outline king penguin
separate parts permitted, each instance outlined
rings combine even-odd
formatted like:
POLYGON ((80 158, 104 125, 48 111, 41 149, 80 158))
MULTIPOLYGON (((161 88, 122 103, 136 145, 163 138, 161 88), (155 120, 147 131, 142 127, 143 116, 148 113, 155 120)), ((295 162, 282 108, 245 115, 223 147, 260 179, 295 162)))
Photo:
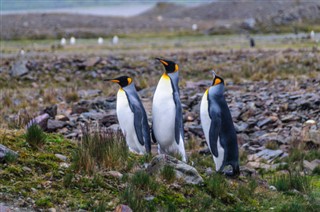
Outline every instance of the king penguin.
POLYGON ((183 124, 182 109, 179 94, 179 89, 178 85, 179 79, 178 65, 174 62, 158 58, 155 59, 159 60, 165 68, 165 72, 162 76, 158 84, 153 98, 152 113, 152 134, 153 138, 158 144, 158 150, 159 154, 165 153, 166 154, 180 154, 184 163, 187 160, 184 145, 184 129, 183 124))
POLYGON ((211 87, 206 90, 203 96, 200 107, 200 115, 202 127, 205 135, 206 140, 210 150, 213 155, 213 159, 215 163, 217 173, 218 172, 223 172, 224 167, 230 165, 232 166, 232 172, 227 172, 224 174, 232 176, 239 175, 239 157, 236 133, 228 106, 224 96, 224 80, 213 72, 213 82, 211 87))
POLYGON ((131 78, 126 76, 122 76, 114 79, 106 79, 106 81, 111 81, 119 84, 122 87, 118 90, 117 97, 117 102, 116 106, 117 116, 119 123, 121 129, 126 139, 126 142, 128 146, 130 151, 140 154, 150 153, 151 147, 150 130, 146 113, 142 103, 138 95, 134 84, 131 78))

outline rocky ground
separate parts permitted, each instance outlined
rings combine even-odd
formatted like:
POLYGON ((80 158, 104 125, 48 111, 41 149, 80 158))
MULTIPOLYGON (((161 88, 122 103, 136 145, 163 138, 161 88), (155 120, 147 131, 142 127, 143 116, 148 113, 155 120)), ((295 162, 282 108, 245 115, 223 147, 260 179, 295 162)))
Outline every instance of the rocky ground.
MULTIPOLYGON (((213 67, 226 81, 226 97, 237 132, 243 180, 248 183, 246 176, 258 172, 262 174, 256 179, 264 192, 268 193, 270 189, 266 180, 260 178, 266 173, 287 173, 297 162, 302 164, 301 172, 311 175, 319 167, 320 125, 320 54, 317 46, 304 40, 289 41, 290 48, 286 48, 289 40, 283 39, 277 48, 267 48, 266 43, 261 43, 259 48, 253 49, 246 48, 225 50, 217 49, 214 45, 228 45, 222 42, 216 44, 212 43, 204 49, 193 49, 193 45, 189 46, 181 39, 179 43, 170 43, 170 40, 161 41, 170 51, 156 50, 157 46, 140 53, 135 46, 130 49, 116 49, 112 52, 90 53, 83 52, 84 47, 80 45, 76 47, 38 52, 28 51, 25 56, 12 56, 11 51, 3 50, 4 55, 1 61, 0 82, 1 91, 0 96, 1 102, 0 109, 1 142, 23 156, 17 163, 1 165, 0 170, 4 180, 0 192, 0 200, 7 202, 20 199, 13 207, 49 208, 53 207, 67 209, 81 208, 89 210, 98 205, 92 201, 82 205, 79 201, 74 199, 72 192, 79 192, 75 182, 71 190, 61 183, 69 171, 63 165, 72 163, 72 151, 82 136, 81 126, 87 124, 94 128, 117 130, 118 124, 115 111, 117 86, 103 81, 103 79, 126 74, 133 77, 151 123, 151 109, 154 90, 164 68, 152 58, 159 56, 175 60, 180 66, 180 95, 183 106, 185 137, 190 166, 194 166, 203 179, 202 183, 207 186, 214 169, 210 153, 205 142, 199 119, 199 106, 203 92, 211 85, 211 71, 213 67), (25 125, 35 117, 44 118, 43 127, 49 134, 50 141, 41 153, 32 152, 24 141, 25 125), (28 186, 20 183, 23 178, 38 175, 28 186), (60 194, 55 188, 66 189, 67 196, 65 201, 59 198, 60 194), (10 179, 16 179, 16 187, 9 186, 10 179), (305 42, 307 46, 301 47, 296 44, 305 42), (28 192, 33 192, 32 197, 27 200, 28 192), (43 199, 39 197, 44 194, 50 197, 43 199), (39 160, 44 163, 32 164, 39 160), (63 159, 55 154, 62 154, 63 159), (20 188, 24 191, 17 193, 20 188)), ((209 187, 205 187, 206 194, 201 193, 198 187, 182 187, 178 185, 163 183, 159 193, 150 188, 145 189, 144 198, 166 205, 170 198, 164 195, 165 186, 169 186, 176 198, 175 206, 185 208, 198 206, 189 199, 188 189, 194 190, 201 200, 201 194, 216 198, 209 187), (154 196, 163 198, 153 200, 154 196)), ((102 187, 110 189, 112 194, 102 193, 98 198, 109 197, 103 200, 109 203, 108 210, 113 209, 120 202, 117 191, 123 189, 124 183, 106 180, 102 187), (118 197, 111 201, 114 196, 118 197)), ((81 189, 90 195, 102 188, 92 182, 92 186, 84 183, 94 179, 83 175, 73 177, 80 184, 81 189)), ((249 197, 232 197, 228 195, 219 204, 231 204, 230 210, 236 207, 233 203, 250 202, 249 210, 257 207, 249 197)), ((233 192, 242 182, 230 180, 227 184, 233 192)), ((145 163, 152 163, 140 158, 137 167, 144 170, 145 163)), ((107 175, 135 173, 134 168, 130 171, 122 170, 107 175)), ((168 163, 172 165, 179 162, 169 158, 168 163)), ((199 45, 208 45, 207 41, 203 42, 197 41, 199 45)), ((268 209, 272 206, 260 205, 264 209, 268 209)), ((108 179, 104 170, 101 176, 108 179)), ((156 154, 155 144, 152 152, 156 154)))

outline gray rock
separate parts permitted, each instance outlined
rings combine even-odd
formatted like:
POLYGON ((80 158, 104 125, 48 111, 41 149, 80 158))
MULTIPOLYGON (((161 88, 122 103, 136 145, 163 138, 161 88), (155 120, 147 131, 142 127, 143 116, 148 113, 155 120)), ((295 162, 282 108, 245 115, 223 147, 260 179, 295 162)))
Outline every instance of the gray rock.
POLYGON ((56 157, 62 161, 66 161, 67 159, 67 157, 61 154, 55 154, 56 157))
POLYGON ((64 127, 67 126, 67 123, 63 121, 55 120, 48 119, 50 120, 48 120, 47 129, 50 133, 51 132, 55 131, 64 127))
POLYGON ((237 122, 239 123, 234 123, 234 126, 237 133, 239 133, 243 132, 247 129, 249 125, 247 123, 243 122, 237 122))
POLYGON ((14 157, 18 157, 18 153, 12 150, 1 144, 0 145, 0 162, 5 161, 6 155, 10 154, 11 155, 14 157))
POLYGON ((28 74, 28 70, 29 71, 26 65, 27 65, 27 61, 25 60, 19 60, 15 62, 12 67, 10 71, 10 75, 13 77, 20 77, 25 75, 28 74))
POLYGON ((281 150, 275 150, 265 149, 255 154, 251 159, 252 160, 256 160, 263 159, 268 161, 269 162, 270 162, 279 157, 281 157, 284 152, 281 150))
POLYGON ((50 117, 49 114, 45 113, 45 114, 40 115, 34 118, 30 121, 29 122, 26 127, 26 129, 30 128, 33 124, 36 124, 40 126, 43 130, 47 130, 48 121, 50 117))
POLYGON ((107 176, 108 177, 109 176, 120 179, 123 177, 123 174, 119 173, 121 172, 115 171, 108 171, 108 172, 101 174, 106 177, 107 176))
POLYGON ((81 114, 82 117, 86 119, 97 120, 99 120, 103 118, 106 114, 101 112, 91 111, 90 112, 86 112, 81 114))
POLYGON ((165 165, 167 165, 171 166, 175 169, 176 175, 176 177, 181 179, 187 183, 188 184, 198 184, 203 183, 203 180, 195 168, 173 157, 168 155, 160 154, 153 158, 150 164, 147 169, 147 172, 151 174, 159 174, 159 173, 165 165))
POLYGON ((320 159, 316 159, 310 162, 306 160, 303 161, 303 166, 307 169, 311 171, 313 171, 316 167, 320 165, 320 159))
POLYGON ((121 130, 119 124, 114 124, 110 126, 106 129, 109 130, 116 132, 119 132, 117 131, 121 130))
POLYGON ((268 187, 270 188, 269 189, 272 191, 277 191, 276 187, 272 185, 268 187))
POLYGON ((129 206, 121 204, 117 206, 114 211, 117 212, 132 212, 132 210, 129 206))
POLYGON ((28 167, 25 166, 21 169, 24 171, 28 173, 31 173, 32 171, 33 170, 28 167))
POLYGON ((78 94, 80 97, 81 98, 95 97, 100 95, 102 92, 101 90, 96 89, 94 90, 82 90, 78 91, 78 94))

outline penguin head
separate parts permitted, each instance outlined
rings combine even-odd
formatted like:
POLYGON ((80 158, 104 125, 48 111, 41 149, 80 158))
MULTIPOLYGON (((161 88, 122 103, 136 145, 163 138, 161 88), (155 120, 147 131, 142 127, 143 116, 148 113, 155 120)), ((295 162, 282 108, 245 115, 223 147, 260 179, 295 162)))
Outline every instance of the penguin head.
POLYGON ((159 58, 155 58, 155 59, 160 61, 163 65, 165 68, 165 70, 167 74, 177 72, 179 68, 177 64, 174 62, 167 60, 159 58))
POLYGON ((132 82, 132 78, 131 78, 127 76, 122 76, 117 78, 111 79, 107 79, 104 81, 110 81, 116 83, 118 83, 122 88, 127 86, 131 84, 132 82))
POLYGON ((212 70, 213 74, 213 81, 212 86, 214 86, 220 84, 224 84, 224 82, 223 78, 219 76, 213 71, 212 70))

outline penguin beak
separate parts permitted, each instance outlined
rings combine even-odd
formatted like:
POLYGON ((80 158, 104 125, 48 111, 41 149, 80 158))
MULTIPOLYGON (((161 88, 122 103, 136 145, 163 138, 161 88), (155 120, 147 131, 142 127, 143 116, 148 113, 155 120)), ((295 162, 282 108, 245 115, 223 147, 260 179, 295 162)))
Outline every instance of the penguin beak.
POLYGON ((168 63, 164 60, 160 58, 155 58, 155 59, 160 61, 163 65, 168 66, 168 63))
POLYGON ((214 78, 215 78, 217 74, 216 74, 214 70, 212 70, 213 79, 214 78))
POLYGON ((104 79, 104 81, 110 81, 115 83, 119 83, 121 81, 114 79, 104 79))

